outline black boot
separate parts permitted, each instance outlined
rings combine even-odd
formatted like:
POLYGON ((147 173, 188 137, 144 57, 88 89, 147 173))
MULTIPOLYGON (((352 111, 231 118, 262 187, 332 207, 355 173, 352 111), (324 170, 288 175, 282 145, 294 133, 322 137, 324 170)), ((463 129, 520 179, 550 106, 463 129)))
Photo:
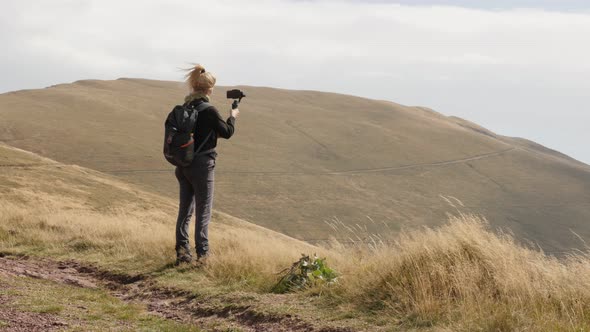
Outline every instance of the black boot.
POLYGON ((190 264, 193 260, 189 250, 181 247, 176 250, 177 254, 177 258, 174 266, 178 266, 182 264, 190 264))
POLYGON ((199 266, 203 266, 207 265, 208 261, 210 257, 210 253, 206 252, 205 253, 199 254, 197 254, 197 260, 196 264, 199 266))

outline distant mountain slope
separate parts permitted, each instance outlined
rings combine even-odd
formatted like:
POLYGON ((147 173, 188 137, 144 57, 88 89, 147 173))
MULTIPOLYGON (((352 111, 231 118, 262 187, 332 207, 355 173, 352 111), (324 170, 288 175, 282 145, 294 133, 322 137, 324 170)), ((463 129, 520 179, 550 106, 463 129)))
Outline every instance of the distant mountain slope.
MULTIPOLYGON (((216 209, 292 236, 312 241, 324 241, 334 232, 326 222, 338 220, 363 232, 383 233, 406 227, 439 224, 447 212, 455 211, 449 201, 464 210, 482 213, 495 225, 510 227, 517 235, 537 241, 547 251, 558 251, 581 246, 572 231, 585 238, 590 236, 590 167, 564 155, 526 140, 504 137, 464 120, 445 116, 423 107, 408 107, 393 103, 331 93, 242 86, 248 96, 241 105, 236 134, 230 141, 220 141, 216 178, 216 209)), ((40 90, 17 91, 0 95, 0 141, 67 163, 72 163, 111 173, 173 198, 177 196, 177 185, 171 167, 161 157, 163 121, 171 106, 181 101, 186 91, 182 83, 136 79, 121 79, 114 81, 81 81, 40 90)), ((212 102, 226 113, 230 103, 224 97, 226 87, 216 87, 212 102)))

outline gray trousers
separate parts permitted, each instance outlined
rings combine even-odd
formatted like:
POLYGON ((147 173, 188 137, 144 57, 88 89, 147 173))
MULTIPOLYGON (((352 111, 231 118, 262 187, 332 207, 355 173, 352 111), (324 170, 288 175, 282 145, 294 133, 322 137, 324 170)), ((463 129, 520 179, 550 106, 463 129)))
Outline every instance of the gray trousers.
POLYGON ((211 218, 211 214, 213 201, 215 157, 209 154, 195 157, 191 165, 187 167, 177 167, 175 171, 176 178, 178 179, 180 189, 179 202, 179 210, 176 227, 176 251, 183 249, 190 253, 188 229, 193 214, 196 214, 195 240, 196 244, 196 252, 199 257, 207 255, 209 250, 208 235, 208 228, 211 218))

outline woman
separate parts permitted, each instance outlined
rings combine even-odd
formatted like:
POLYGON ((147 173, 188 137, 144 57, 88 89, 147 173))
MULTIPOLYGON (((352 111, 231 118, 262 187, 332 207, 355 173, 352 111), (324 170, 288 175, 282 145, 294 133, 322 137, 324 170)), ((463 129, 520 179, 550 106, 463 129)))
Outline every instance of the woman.
MULTIPOLYGON (((176 230, 176 247, 177 257, 176 264, 191 263, 192 257, 189 242, 188 230, 192 214, 196 214, 195 238, 197 259, 204 263, 209 254, 208 227, 210 221, 213 200, 215 159, 217 155, 215 151, 218 137, 228 139, 234 134, 235 120, 240 113, 237 108, 231 110, 229 118, 224 121, 216 108, 212 106, 200 112, 197 119, 194 136, 194 148, 201 147, 190 166, 176 168, 175 174, 180 186, 180 199, 176 230)), ((191 92, 185 99, 186 104, 195 106, 202 102, 208 102, 216 81, 215 75, 206 71, 202 65, 196 65, 187 72, 186 78, 191 92)))

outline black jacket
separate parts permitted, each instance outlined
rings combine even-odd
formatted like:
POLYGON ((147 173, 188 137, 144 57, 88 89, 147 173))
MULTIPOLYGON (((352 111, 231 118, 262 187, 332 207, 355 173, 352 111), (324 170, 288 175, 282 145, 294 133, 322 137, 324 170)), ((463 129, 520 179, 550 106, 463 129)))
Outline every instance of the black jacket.
MULTIPOLYGON (((218 110, 213 106, 207 108, 199 113, 194 132, 193 130, 195 143, 194 142, 195 151, 203 142, 203 141, 212 130, 213 132, 209 137, 200 150, 200 152, 211 150, 211 154, 214 158, 216 154, 214 150, 217 145, 217 137, 228 139, 234 134, 235 128, 235 118, 230 116, 226 121, 223 120, 218 110)), ((196 105, 205 100, 201 99, 198 99, 191 102, 190 105, 196 105)))

